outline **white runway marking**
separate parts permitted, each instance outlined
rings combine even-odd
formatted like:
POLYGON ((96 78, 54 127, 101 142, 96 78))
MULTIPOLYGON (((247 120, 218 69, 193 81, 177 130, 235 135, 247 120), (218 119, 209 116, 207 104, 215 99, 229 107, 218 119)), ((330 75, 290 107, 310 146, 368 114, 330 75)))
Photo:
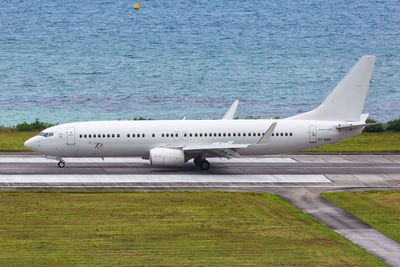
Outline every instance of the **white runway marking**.
MULTIPOLYGON (((134 157, 121 157, 119 158, 105 158, 104 161, 100 158, 65 158, 66 163, 128 163, 141 163, 148 164, 149 160, 144 160, 140 158, 134 157)), ((290 158, 250 158, 245 157, 241 158, 234 158, 230 160, 221 158, 213 158, 207 159, 212 163, 223 163, 227 162, 238 163, 294 163, 298 162, 290 158)), ((49 159, 41 157, 17 156, 15 157, 0 157, 0 163, 56 163, 56 160, 49 159)))
POLYGON ((332 182, 323 175, 204 175, 176 174, 170 175, 165 174, 157 175, 148 175, 144 174, 132 175, 71 175, 0 175, 0 183, 330 183, 332 182))

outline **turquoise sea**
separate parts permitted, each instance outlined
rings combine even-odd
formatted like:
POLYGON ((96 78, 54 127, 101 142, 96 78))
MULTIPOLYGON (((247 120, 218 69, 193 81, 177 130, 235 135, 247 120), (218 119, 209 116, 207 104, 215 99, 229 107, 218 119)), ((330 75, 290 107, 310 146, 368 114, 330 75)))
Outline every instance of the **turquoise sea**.
POLYGON ((262 0, 242 1, 229 0, 139 1, 140 7, 138 11, 133 10, 134 1, 80 0, 4 0, 0 6, 0 125, 12 125, 37 118, 47 122, 60 123, 85 120, 131 119, 139 116, 157 119, 181 119, 184 115, 189 119, 220 118, 235 99, 240 99, 238 116, 285 117, 315 108, 335 86, 361 55, 370 54, 378 56, 364 111, 374 118, 383 121, 400 118, 400 4, 399 0, 365 1, 266 1, 262 0))

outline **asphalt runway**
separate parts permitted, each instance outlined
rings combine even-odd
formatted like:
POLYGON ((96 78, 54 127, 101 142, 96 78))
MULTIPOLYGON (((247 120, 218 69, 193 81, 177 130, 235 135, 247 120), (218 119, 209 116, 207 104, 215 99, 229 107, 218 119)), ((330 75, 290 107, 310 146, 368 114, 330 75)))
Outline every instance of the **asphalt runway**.
POLYGON ((391 189, 400 190, 400 154, 365 155, 318 155, 314 154, 292 155, 285 155, 251 158, 241 158, 229 160, 221 159, 210 159, 211 169, 207 171, 197 169, 189 162, 185 166, 172 168, 156 168, 149 166, 148 161, 136 158, 90 159, 65 159, 66 167, 62 169, 57 167, 57 162, 35 155, 7 155, 0 155, 0 190, 63 189, 82 190, 206 190, 243 191, 263 192, 276 194, 365 249, 388 264, 394 266, 400 266, 400 244, 387 237, 320 197, 320 193, 330 191, 360 190, 373 189, 382 190, 391 189))

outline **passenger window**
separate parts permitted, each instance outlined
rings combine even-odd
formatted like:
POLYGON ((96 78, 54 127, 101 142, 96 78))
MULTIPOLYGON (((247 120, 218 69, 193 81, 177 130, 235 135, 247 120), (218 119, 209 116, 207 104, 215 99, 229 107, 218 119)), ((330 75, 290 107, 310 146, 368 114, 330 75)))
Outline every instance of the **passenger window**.
POLYGON ((112 134, 112 138, 114 138, 114 136, 116 135, 112 134))
POLYGON ((243 133, 244 138, 246 135, 246 133, 243 133))
POLYGON ((280 133, 281 136, 283 136, 283 133, 280 133))
POLYGON ((188 134, 184 133, 184 137, 187 137, 187 135, 188 134))
POLYGON ((226 135, 226 133, 223 133, 224 138, 226 135))
POLYGON ((128 139, 130 136, 130 134, 127 134, 128 139))
POLYGON ((207 137, 208 136, 207 133, 204 133, 204 136, 207 137))
POLYGON ((105 136, 107 135, 103 134, 103 138, 107 137, 105 136))
POLYGON ((274 136, 274 133, 272 133, 272 136, 274 136))
POLYGON ((228 133, 229 138, 231 135, 231 133, 228 133))
POLYGON ((192 137, 192 133, 190 133, 189 136, 192 137))
POLYGON ((145 134, 142 134, 143 139, 145 136, 145 134))
POLYGON ((89 134, 88 137, 91 138, 91 134, 89 134))
POLYGON ((221 137, 221 133, 218 133, 218 136, 221 137))
POLYGON ((87 138, 87 135, 85 133, 84 138, 87 138))
POLYGON ((166 137, 169 137, 169 134, 167 132, 166 137))
POLYGON ((93 134, 93 138, 96 138, 96 134, 93 134))
POLYGON ((175 137, 178 137, 178 133, 177 134, 176 132, 175 137))
POLYGON ((258 136, 261 136, 261 133, 258 133, 258 136))
POLYGON ((233 133, 234 138, 236 135, 236 133, 233 133))
POLYGON ((218 136, 217 135, 217 133, 214 133, 214 137, 218 136))
POLYGON ((288 133, 285 133, 285 136, 288 136, 288 133))
POLYGON ((152 135, 153 139, 155 136, 154 132, 152 135))
POLYGON ((161 137, 164 137, 164 133, 163 134, 162 132, 161 137))
POLYGON ((290 133, 290 136, 292 136, 292 133, 290 133))
POLYGON ((239 138, 241 135, 239 132, 238 134, 239 138))
POLYGON ((82 134, 80 134, 79 137, 82 138, 82 134))
POLYGON ((197 133, 195 133, 195 137, 197 137, 197 133))
POLYGON ((117 138, 120 138, 120 134, 117 134, 117 138))
POLYGON ((199 136, 202 137, 202 133, 200 133, 199 136))

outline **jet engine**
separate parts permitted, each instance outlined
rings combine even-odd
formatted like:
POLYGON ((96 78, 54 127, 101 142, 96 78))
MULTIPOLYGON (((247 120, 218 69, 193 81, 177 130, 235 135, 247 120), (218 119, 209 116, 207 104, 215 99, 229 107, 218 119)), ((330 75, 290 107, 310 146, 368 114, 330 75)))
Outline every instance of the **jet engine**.
POLYGON ((185 156, 183 151, 178 149, 164 148, 155 148, 150 150, 150 154, 149 158, 150 162, 150 165, 155 166, 176 166, 183 165, 185 162, 185 156))

